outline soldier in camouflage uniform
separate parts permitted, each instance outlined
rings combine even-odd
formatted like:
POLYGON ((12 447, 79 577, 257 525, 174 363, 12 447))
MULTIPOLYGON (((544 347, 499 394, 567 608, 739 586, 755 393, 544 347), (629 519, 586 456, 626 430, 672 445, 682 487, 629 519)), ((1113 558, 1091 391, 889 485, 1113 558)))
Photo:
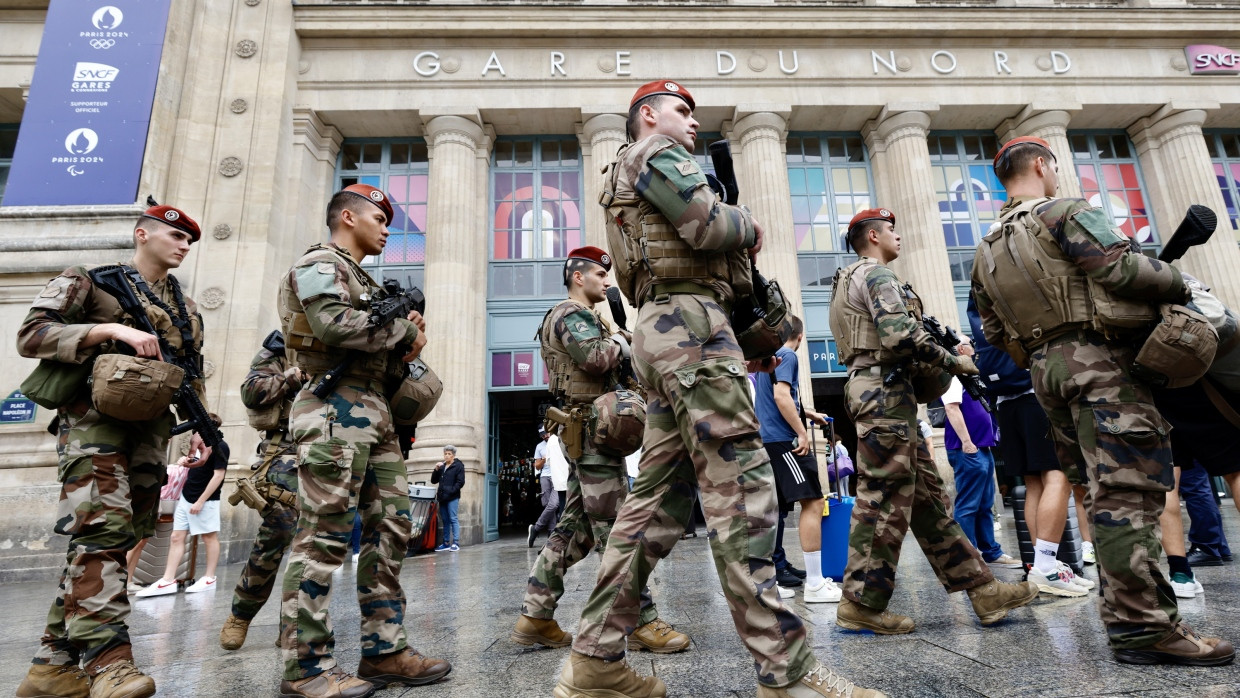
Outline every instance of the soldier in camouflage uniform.
POLYGON ((611 167, 601 200, 608 212, 608 238, 620 289, 637 309, 632 362, 649 398, 640 472, 612 527, 595 588, 583 612, 573 651, 554 690, 555 697, 665 697, 667 688, 659 678, 638 676, 624 661, 627 635, 639 625, 640 593, 656 563, 667 556, 684 531, 698 484, 717 571, 738 634, 753 657, 759 696, 874 696, 880 693, 858 688, 822 666, 812 654, 800 617, 780 602, 772 560, 777 509, 772 468, 760 439, 743 356, 728 316, 732 301, 752 288, 750 257, 761 249, 762 229, 746 209, 723 203, 710 188, 692 154, 697 127, 692 96, 678 83, 660 80, 642 86, 631 100, 628 131, 632 143, 622 148, 611 167))
POLYGON ((289 429, 297 447, 300 517, 284 579, 281 612, 281 644, 284 663, 282 695, 358 697, 390 683, 417 685, 437 681, 452 669, 446 661, 424 657, 407 643, 403 620, 405 600, 399 577, 412 527, 405 466, 397 442, 388 397, 403 378, 404 363, 415 359, 425 344, 424 322, 416 311, 380 327, 368 323, 367 303, 381 288, 358 264, 365 256, 382 253, 393 211, 387 196, 377 188, 356 183, 333 195, 326 218, 332 242, 312 246, 292 267, 280 286, 279 305, 288 361, 306 372, 308 380, 294 400, 289 429), (356 511, 361 513, 363 531, 356 583, 361 614, 361 662, 356 677, 341 670, 333 656, 334 638, 328 613, 333 577, 347 553, 356 511), (347 358, 351 359, 338 384, 321 399, 311 392, 315 382, 347 358))
MULTIPOLYGON (((287 430, 293 400, 306 377, 299 367, 289 365, 283 349, 283 337, 275 330, 252 360, 250 369, 241 386, 241 399, 255 420, 271 416, 274 427, 261 429, 262 438, 257 448, 259 461, 252 467, 256 470, 268 464, 265 480, 287 501, 268 500, 249 559, 241 574, 234 592, 232 611, 221 630, 220 643, 225 650, 237 650, 244 644, 249 624, 269 598, 284 554, 292 540, 299 516, 296 505, 297 479, 296 445, 287 430)), ((267 423, 257 423, 262 427, 269 427, 267 423)))
MULTIPOLYGON (((528 587, 512 638, 519 644, 564 647, 572 643, 572 636, 561 629, 552 616, 564 591, 563 574, 596 547, 605 545, 618 510, 627 493, 627 478, 623 457, 602 452, 590 439, 583 419, 576 439, 561 439, 562 443, 581 443, 582 453, 571 459, 565 511, 531 569, 528 587)), ((552 375, 552 392, 563 404, 563 411, 588 414, 595 398, 630 380, 620 372, 622 360, 629 352, 629 333, 617 333, 595 309, 595 304, 605 299, 611 256, 597 247, 582 247, 569 252, 564 272, 569 298, 549 310, 538 329, 545 364, 552 375)), ((687 649, 691 640, 658 618, 657 608, 643 586, 638 626, 629 637, 629 646, 659 653, 673 653, 687 649)))
POLYGON ((844 597, 837 612, 837 625, 852 630, 868 630, 882 634, 903 634, 914 630, 914 620, 886 610, 894 590, 897 564, 905 534, 911 529, 944 589, 948 592, 966 591, 983 625, 997 623, 1012 609, 1029 603, 1040 593, 1036 585, 1027 582, 1017 585, 998 582, 978 552, 949 513, 943 482, 917 426, 917 405, 944 393, 951 375, 977 374, 969 356, 957 355, 935 343, 922 324, 922 309, 919 297, 886 266, 899 255, 901 238, 895 231, 895 215, 886 208, 862 210, 850 221, 847 240, 861 258, 836 272, 829 321, 842 363, 847 364, 846 409, 858 428, 857 491, 851 524, 849 557, 842 584, 844 597))
POLYGON ((1017 363, 1030 368, 1036 396, 1048 415, 1057 455, 1070 480, 1089 480, 1085 505, 1092 525, 1103 600, 1100 611, 1117 661, 1139 664, 1164 663, 1214 665, 1232 662, 1235 653, 1230 641, 1200 637, 1180 618, 1173 590, 1157 563, 1161 554, 1159 517, 1174 480, 1168 426, 1153 404, 1150 387, 1131 373, 1139 338, 1133 328, 1157 318, 1155 303, 1186 303, 1192 295, 1178 269, 1143 255, 1123 232, 1115 228, 1104 211, 1081 199, 1056 199, 1058 164, 1046 140, 1022 136, 1006 143, 995 157, 994 169, 1009 196, 998 221, 979 246, 973 265, 972 287, 987 341, 1009 352, 1017 363))
MULTIPOLYGON (((57 408, 60 497, 55 532, 69 536, 66 563, 38 653, 16 696, 147 696, 155 694, 155 682, 135 667, 126 621, 131 607, 126 592, 126 554, 139 540, 154 535, 160 488, 165 480, 166 446, 174 420, 171 410, 149 421, 125 421, 99 413, 93 406, 86 372, 72 398, 57 408)), ((113 296, 93 284, 86 266, 74 266, 50 281, 37 297, 19 331, 17 342, 20 355, 63 364, 63 375, 69 375, 79 366, 92 364, 98 355, 125 352, 148 358, 160 358, 158 338, 138 329, 113 296)), ((150 320, 182 358, 201 352, 203 326, 194 301, 183 294, 171 270, 178 267, 200 236, 199 226, 179 209, 157 205, 144 212, 134 228, 135 254, 127 265, 140 273, 151 296, 132 285, 150 320), (194 346, 184 346, 178 324, 188 323, 194 346)))

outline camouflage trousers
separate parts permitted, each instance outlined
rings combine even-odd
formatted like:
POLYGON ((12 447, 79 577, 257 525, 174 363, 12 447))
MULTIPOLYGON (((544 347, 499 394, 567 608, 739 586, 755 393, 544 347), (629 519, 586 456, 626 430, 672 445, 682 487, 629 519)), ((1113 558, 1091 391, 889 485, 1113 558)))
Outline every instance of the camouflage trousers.
POLYGON ((172 425, 172 415, 146 422, 123 422, 100 414, 84 400, 59 410, 58 478, 62 485, 54 531, 70 537, 56 597, 48 614, 47 625, 33 664, 76 665, 79 661, 91 673, 117 660, 133 658, 126 620, 131 609, 127 593, 126 553, 142 538, 153 536, 158 512, 159 491, 165 480, 167 436, 172 425))
MULTIPOLYGON (((259 527, 249 559, 239 578, 232 601, 232 614, 241 619, 252 620, 266 603, 274 586, 280 563, 294 536, 299 516, 297 510, 279 503, 272 503, 259 527)), ((297 491, 295 454, 284 453, 277 456, 267 473, 267 481, 293 491, 297 491)), ((259 446, 259 454, 265 453, 267 441, 259 446)))
POLYGON ((355 384, 347 377, 324 402, 302 389, 292 409, 289 428, 298 446, 299 500, 300 516, 284 578, 281 611, 281 640, 285 679, 293 680, 319 674, 335 666, 333 626, 328 612, 334 574, 347 555, 356 511, 361 513, 362 542, 355 580, 361 613, 361 649, 363 656, 375 656, 403 650, 407 645, 403 619, 406 603, 399 577, 412 527, 405 465, 398 446, 388 403, 376 384, 355 384))
POLYGON ((675 293, 662 302, 645 302, 638 313, 633 348, 634 367, 648 392, 647 417, 639 475, 618 514, 607 543, 594 591, 586 605, 573 647, 577 652, 611 661, 624 657, 626 638, 639 624, 639 593, 658 561, 666 557, 683 533, 694 504, 694 482, 698 484, 716 570, 738 634, 753 658, 760 683, 777 686, 797 681, 816 665, 800 618, 779 601, 772 559, 777 511, 773 471, 760 439, 745 365, 726 311, 710 297, 675 293))
POLYGON ((847 411, 857 426, 857 489, 851 522, 849 555, 842 586, 844 597, 876 610, 886 610, 895 587, 896 569, 905 535, 911 530, 944 589, 950 593, 986 584, 995 577, 957 523, 948 513, 948 503, 943 482, 917 426, 917 405, 911 385, 904 379, 884 387, 883 372, 864 368, 849 379, 845 387, 847 411))
POLYGON ((1159 519, 1174 478, 1168 426, 1155 407, 1150 389, 1128 373, 1135 355, 1131 349, 1108 346, 1101 336, 1088 331, 1055 339, 1032 352, 1031 371, 1036 396, 1048 416, 1058 459, 1072 480, 1089 479, 1085 506, 1092 525, 1102 594, 1101 614, 1112 646, 1119 649, 1142 647, 1158 642, 1172 632, 1179 618, 1176 596, 1158 564, 1162 552, 1159 519))
MULTIPOLYGON (((627 476, 623 459, 600 455, 586 436, 583 440, 583 455, 576 461, 571 461, 564 514, 554 528, 531 569, 526 593, 521 608, 522 614, 535 618, 551 619, 564 592, 564 576, 567 570, 596 548, 604 548, 619 509, 627 494, 627 476)), ((647 589, 643 586, 641 594, 641 610, 638 625, 645 625, 659 616, 647 589)))

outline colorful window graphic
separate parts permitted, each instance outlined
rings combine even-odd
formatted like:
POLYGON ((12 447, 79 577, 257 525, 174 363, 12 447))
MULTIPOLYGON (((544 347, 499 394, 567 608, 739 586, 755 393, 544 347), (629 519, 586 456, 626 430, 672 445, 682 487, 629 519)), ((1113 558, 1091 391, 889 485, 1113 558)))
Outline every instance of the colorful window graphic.
POLYGON ((1216 177, 1226 206, 1228 218, 1232 227, 1240 238, 1240 132, 1235 131, 1227 132, 1206 132, 1205 137, 1208 151, 1212 160, 1216 177))
POLYGON ((0 200, 2 200, 14 153, 18 131, 18 126, 14 124, 2 124, 0 128, 0 200))
POLYGON ((534 351, 497 351, 491 353, 491 388, 525 388, 548 385, 548 378, 546 370, 534 351))
POLYGON ((1102 207, 1124 233, 1144 245, 1159 245, 1159 240, 1147 209, 1146 198, 1141 181, 1140 167, 1128 136, 1122 133, 1070 134, 1069 139, 1073 152, 1073 159, 1081 185, 1082 196, 1094 206, 1102 207))
POLYGON ((386 191, 394 206, 394 219, 388 226, 390 235, 382 255, 368 258, 364 262, 367 266, 420 265, 425 262, 428 173, 427 147, 419 140, 405 140, 361 141, 344 141, 338 160, 337 178, 339 189, 357 183, 369 184, 386 191))
POLYGON ((582 245, 581 195, 582 183, 581 161, 577 141, 573 138, 550 137, 500 141, 495 144, 492 170, 493 260, 542 259, 564 258, 571 249, 582 245))
MULTIPOLYGON (((932 133, 927 139, 944 238, 948 248, 975 248, 995 220, 1006 199, 1006 194, 993 172, 992 163, 999 144, 993 134, 983 133, 946 134, 932 133)), ((970 270, 953 263, 953 279, 958 282, 967 281, 970 270)))
POLYGON ((832 252, 845 250, 843 239, 849 221, 859 211, 871 207, 873 188, 866 149, 860 136, 855 134, 790 135, 787 140, 787 164, 797 251, 802 252, 832 252))

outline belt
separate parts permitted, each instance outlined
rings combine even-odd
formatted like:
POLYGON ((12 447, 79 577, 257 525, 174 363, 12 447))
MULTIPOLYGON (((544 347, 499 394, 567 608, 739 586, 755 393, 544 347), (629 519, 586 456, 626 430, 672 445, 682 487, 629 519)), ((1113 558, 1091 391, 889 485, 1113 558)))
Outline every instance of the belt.
POLYGON ((868 367, 849 370, 848 375, 850 379, 860 374, 866 374, 877 377, 882 377, 892 370, 899 367, 899 364, 892 364, 886 365, 880 364, 876 364, 868 367))
POLYGON ((711 287, 689 281, 675 281, 673 282, 661 282, 652 284, 644 297, 643 301, 666 302, 667 298, 673 295, 686 294, 708 296, 724 307, 725 312, 730 312, 730 304, 725 301, 717 290, 711 287))

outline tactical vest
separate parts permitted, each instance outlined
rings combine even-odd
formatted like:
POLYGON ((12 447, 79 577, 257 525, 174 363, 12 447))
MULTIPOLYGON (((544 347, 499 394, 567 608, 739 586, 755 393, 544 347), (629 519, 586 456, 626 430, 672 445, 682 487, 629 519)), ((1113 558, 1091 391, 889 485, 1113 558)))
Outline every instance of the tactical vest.
MULTIPOLYGON (((260 432, 276 430, 287 431, 291 410, 297 391, 286 389, 284 397, 277 403, 261 407, 253 408, 247 406, 247 419, 251 427, 260 432)), ((289 365, 288 359, 281 357, 276 361, 282 375, 289 365)))
MULTIPOLYGON (((329 346, 315 337, 303 307, 295 295, 282 293, 281 324, 285 340, 285 354, 289 365, 299 366, 313 381, 330 369, 340 364, 351 353, 347 349, 329 346)), ((314 263, 335 265, 336 261, 344 261, 349 271, 347 282, 350 305, 357 310, 367 310, 370 298, 382 287, 348 255, 324 244, 318 244, 311 247, 299 261, 300 265, 314 263)), ((345 375, 359 378, 386 381, 396 375, 389 365, 389 351, 381 351, 374 353, 355 352, 353 362, 345 375)))
MULTIPOLYGON (((158 306, 127 277, 127 282, 144 309, 151 324, 175 351, 177 358, 184 358, 188 354, 200 354, 203 343, 203 336, 201 319, 197 312, 190 309, 177 281, 170 274, 165 280, 165 294, 156 294, 167 309, 158 306), (192 337, 192 346, 186 348, 183 336, 169 311, 173 311, 179 317, 183 311, 187 316, 192 337), (172 300, 164 300, 163 295, 169 296, 172 300)), ((139 323, 121 310, 118 303, 115 322, 137 329, 139 323)))
MULTIPOLYGON (((537 336, 541 343, 541 353, 549 375, 549 391, 567 406, 592 403, 597 397, 611 390, 614 381, 609 381, 610 376, 595 376, 581 369, 566 350, 555 332, 552 316, 568 304, 580 306, 575 300, 567 299, 557 304, 546 313, 538 329, 537 336)), ((613 332, 612 328, 598 312, 593 311, 603 337, 609 337, 613 332)))
POLYGON ((1023 202, 1003 216, 981 242, 975 263, 982 266, 974 272, 990 298, 1007 335, 1016 340, 1028 351, 1054 338, 1075 330, 1094 329, 1109 336, 1125 330, 1147 326, 1157 318, 1157 307, 1147 302, 1119 297, 1088 277, 1085 271, 1065 257, 1058 242, 1035 211, 1037 207, 1054 199, 1043 198, 1023 202))
MULTIPOLYGON (((674 225, 648 201, 637 195, 633 182, 622 179, 620 165, 626 150, 634 144, 626 144, 618 151, 616 160, 612 164, 599 202, 607 211, 607 229, 608 245, 614 256, 623 256, 614 267, 619 288, 634 307, 640 308, 652 285, 685 282, 693 283, 714 289, 725 302, 752 293, 752 282, 750 262, 746 251, 740 250, 723 253, 712 253, 694 249, 682 239, 674 225)), ((651 152, 650 157, 678 144, 669 143, 665 148, 651 152)))
MULTIPOLYGON (((854 358, 862 354, 872 354, 879 364, 897 363, 901 358, 882 345, 872 312, 868 309, 858 308, 851 303, 850 298, 853 283, 860 277, 863 283, 866 272, 879 264, 872 259, 863 257, 850 265, 836 271, 833 281, 833 289, 829 313, 829 322, 836 344, 838 361, 849 367, 854 358)), ((907 283, 903 288, 904 302, 913 318, 920 323, 923 315, 923 307, 920 299, 907 283)))

